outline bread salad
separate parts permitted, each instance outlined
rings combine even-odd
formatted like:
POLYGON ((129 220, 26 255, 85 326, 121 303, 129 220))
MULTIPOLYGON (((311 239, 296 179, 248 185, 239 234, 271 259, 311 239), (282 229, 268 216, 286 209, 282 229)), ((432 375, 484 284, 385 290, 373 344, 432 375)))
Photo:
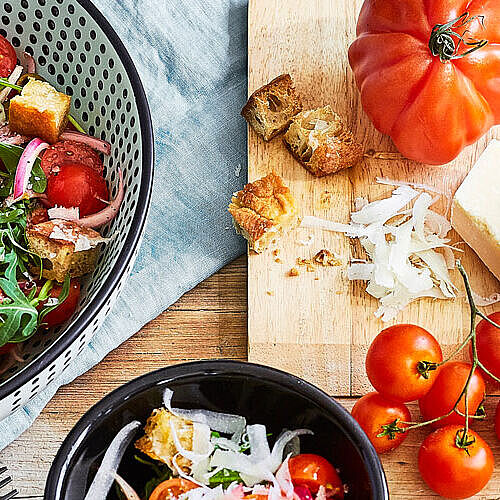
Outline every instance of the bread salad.
POLYGON ((72 316, 78 304, 80 291, 80 277, 95 270, 100 245, 106 242, 96 229, 113 219, 119 210, 124 192, 122 174, 119 170, 119 184, 116 197, 112 200, 103 174, 104 166, 101 154, 109 155, 112 147, 105 141, 88 136, 70 115, 71 97, 58 91, 38 75, 33 57, 25 53, 20 64, 15 51, 6 38, 0 37, 0 250, 2 256, 0 267, 0 350, 3 372, 11 359, 19 356, 18 346, 36 333, 38 329, 51 327, 62 324, 72 316))
POLYGON ((105 499, 115 483, 117 497, 129 500, 171 500, 175 499, 198 500, 264 500, 268 499, 309 500, 343 499, 346 488, 343 484, 338 472, 328 460, 318 454, 300 454, 300 436, 313 435, 309 429, 283 430, 278 436, 274 436, 261 424, 248 424, 243 416, 221 413, 199 409, 190 410, 174 408, 171 403, 174 392, 167 388, 164 394, 164 407, 154 410, 147 421, 143 436, 134 443, 136 464, 147 465, 151 469, 150 477, 141 483, 136 477, 121 477, 119 468, 125 454, 130 452, 131 444, 142 424, 137 421, 131 422, 120 431, 112 441, 86 494, 85 500, 105 499), (269 441, 274 441, 272 448, 269 441))

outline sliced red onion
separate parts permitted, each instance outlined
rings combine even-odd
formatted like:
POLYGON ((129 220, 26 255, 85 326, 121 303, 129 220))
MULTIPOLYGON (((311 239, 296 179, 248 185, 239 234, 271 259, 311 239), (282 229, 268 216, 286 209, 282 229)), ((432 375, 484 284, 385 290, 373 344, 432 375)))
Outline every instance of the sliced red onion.
POLYGON ((232 435, 234 441, 239 442, 246 426, 246 420, 243 416, 215 412, 204 410, 189 410, 172 408, 171 403, 173 391, 167 388, 165 389, 163 401, 166 408, 175 415, 195 422, 206 424, 213 430, 226 434, 232 435))
POLYGON ((119 475, 115 473, 115 479, 119 486, 122 492, 125 496, 127 500, 141 500, 141 499, 134 489, 119 475))
POLYGON ((123 456, 127 448, 134 437, 136 430, 142 425, 137 421, 133 421, 120 430, 109 446, 105 454, 101 464, 87 493, 84 500, 90 500, 105 499, 112 486, 115 479, 115 475, 117 471, 123 456))
POLYGON ((118 169, 119 179, 118 193, 113 201, 111 201, 109 205, 98 213, 75 220, 81 227, 95 228, 99 227, 109 222, 115 218, 118 212, 124 197, 123 175, 121 169, 118 169))
POLYGON ((66 130, 60 135, 59 140, 69 140, 82 143, 87 145, 96 150, 105 154, 109 156, 111 152, 111 146, 109 142, 75 131, 66 130))
MULTIPOLYGON (((8 82, 11 84, 16 84, 16 83, 21 76, 24 70, 25 69, 21 66, 16 66, 9 77, 8 78, 8 82)), ((1 90, 0 95, 0 103, 3 103, 7 99, 10 94, 12 90, 12 88, 6 87, 1 90)))
POLYGON ((39 138, 35 138, 27 145, 22 154, 19 161, 16 172, 14 183, 13 197, 16 199, 22 196, 26 192, 30 178, 33 165, 39 154, 46 149, 49 145, 40 139, 39 138))
POLYGON ((313 500, 313 498, 311 493, 309 489, 305 486, 302 486, 298 485, 300 486, 295 486, 294 491, 297 496, 299 500, 313 500))
POLYGON ((292 481, 288 463, 289 461, 289 457, 287 457, 278 470, 276 474, 276 481, 282 492, 287 499, 293 499, 294 495, 294 487, 292 481))
POLYGON ((26 65, 26 72, 30 74, 35 74, 36 72, 36 64, 35 60, 32 55, 26 52, 23 52, 22 56, 26 65))
POLYGON ((74 207, 68 208, 56 205, 55 207, 49 209, 48 212, 49 219, 60 219, 70 221, 77 221, 79 218, 79 207, 74 207))

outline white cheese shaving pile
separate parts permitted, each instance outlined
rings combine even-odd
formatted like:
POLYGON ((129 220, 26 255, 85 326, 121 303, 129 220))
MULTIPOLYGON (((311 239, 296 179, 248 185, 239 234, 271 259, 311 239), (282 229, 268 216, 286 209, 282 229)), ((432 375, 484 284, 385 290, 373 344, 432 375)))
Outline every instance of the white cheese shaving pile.
POLYGON ((454 249, 448 245, 447 233, 452 229, 448 219, 428 208, 436 201, 427 193, 421 193, 407 185, 400 185, 395 189, 390 197, 366 204, 359 210, 351 213, 351 223, 345 224, 329 221, 310 216, 303 217, 302 227, 322 229, 342 233, 351 238, 358 238, 369 257, 370 261, 351 263, 346 273, 350 280, 364 280, 369 282, 366 291, 375 298, 379 299, 380 305, 375 315, 385 321, 390 321, 411 302, 422 297, 429 297, 443 299, 456 297, 455 289, 448 271, 450 264, 450 251, 446 250, 446 257, 435 249, 454 249), (412 201, 414 206, 406 208, 412 201))

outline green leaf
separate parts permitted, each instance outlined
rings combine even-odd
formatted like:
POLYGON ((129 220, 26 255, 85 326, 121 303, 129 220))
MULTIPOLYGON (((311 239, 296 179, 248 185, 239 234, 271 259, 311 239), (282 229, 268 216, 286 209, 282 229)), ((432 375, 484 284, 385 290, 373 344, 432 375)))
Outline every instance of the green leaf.
POLYGON ((17 279, 17 269, 19 258, 15 250, 11 248, 10 252, 5 254, 3 264, 8 263, 7 269, 4 272, 4 277, 0 277, 0 287, 8 299, 4 299, 0 306, 0 346, 8 342, 17 342, 25 340, 35 333, 38 326, 38 311, 31 303, 19 287, 17 279))
POLYGON ((233 471, 228 469, 223 469, 218 472, 209 478, 209 487, 215 487, 221 485, 226 489, 231 483, 236 482, 242 482, 241 476, 237 471, 233 471))
POLYGON ((171 478, 172 476, 172 472, 170 468, 165 464, 155 461, 134 454, 134 459, 141 464, 151 468, 154 474, 154 476, 145 484, 144 489, 144 493, 143 498, 148 499, 151 495, 155 488, 161 483, 171 478))
MULTIPOLYGON (((57 299, 57 303, 56 304, 44 307, 40 312, 38 318, 38 325, 41 325, 46 315, 58 307, 65 301, 69 294, 70 284, 70 278, 69 274, 67 274, 60 293, 57 299)), ((42 301, 48 297, 45 295, 39 300, 42 301)), ((42 293, 43 289, 39 292, 42 293)))
MULTIPOLYGON (((8 197, 13 191, 13 186, 18 163, 21 156, 24 150, 22 147, 0 143, 0 158, 6 167, 8 176, 3 178, 0 188, 0 197, 8 197)), ((47 187, 47 179, 41 167, 41 163, 40 158, 37 158, 34 163, 30 178, 30 183, 33 190, 37 193, 44 193, 47 187)))

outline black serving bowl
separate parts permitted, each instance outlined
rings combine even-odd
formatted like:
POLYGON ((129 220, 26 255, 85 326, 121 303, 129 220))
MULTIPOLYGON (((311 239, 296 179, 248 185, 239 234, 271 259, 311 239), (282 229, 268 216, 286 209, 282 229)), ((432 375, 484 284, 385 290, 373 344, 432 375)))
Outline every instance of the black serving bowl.
MULTIPOLYGON (((111 393, 87 412, 72 430, 62 445, 50 469, 45 491, 45 500, 82 500, 109 444, 119 430, 134 419, 145 422, 153 409, 162 406, 162 395, 167 386, 174 391, 173 403, 176 407, 205 409, 244 415, 250 423, 263 423, 275 436, 283 429, 308 428, 314 431, 314 436, 301 436, 302 452, 317 453, 329 459, 340 472, 341 478, 348 487, 347 500, 381 500, 389 498, 384 472, 376 452, 361 428, 344 408, 321 390, 294 376, 268 367, 247 363, 221 360, 195 362, 168 367, 151 373, 134 380, 111 393)), ((123 475, 133 485, 145 483, 147 468, 142 470, 133 459, 133 446, 124 457, 120 470, 123 475)))

